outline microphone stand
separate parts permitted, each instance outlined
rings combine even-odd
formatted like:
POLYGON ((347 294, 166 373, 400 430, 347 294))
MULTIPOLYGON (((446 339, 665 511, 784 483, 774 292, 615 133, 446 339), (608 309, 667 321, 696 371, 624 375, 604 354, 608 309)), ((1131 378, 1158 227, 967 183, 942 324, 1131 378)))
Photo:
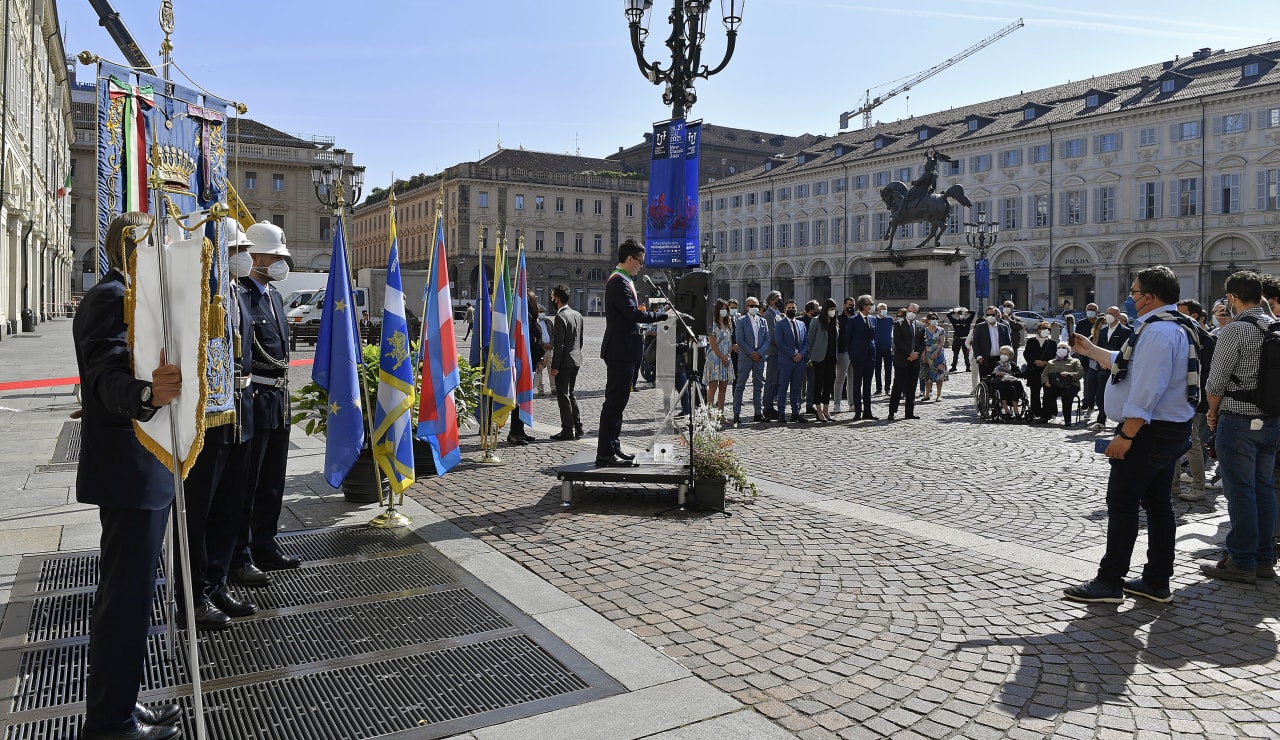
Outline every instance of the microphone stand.
MULTIPOLYGON (((673 510, 687 511, 689 507, 687 501, 693 497, 696 483, 695 475, 694 452, 695 423, 694 416, 698 408, 697 399, 701 398, 702 386, 700 374, 696 368, 696 355, 698 338, 683 313, 677 310, 666 294, 648 275, 644 275, 643 279, 650 290, 667 302, 688 339, 685 362, 686 380, 684 391, 688 398, 690 413, 688 414, 687 435, 689 449, 687 467, 687 492, 684 503, 657 513, 657 517, 673 510)), ((727 513, 718 509, 707 509, 721 513, 727 513)), ((695 498, 694 505, 699 508, 705 508, 698 505, 695 498)))

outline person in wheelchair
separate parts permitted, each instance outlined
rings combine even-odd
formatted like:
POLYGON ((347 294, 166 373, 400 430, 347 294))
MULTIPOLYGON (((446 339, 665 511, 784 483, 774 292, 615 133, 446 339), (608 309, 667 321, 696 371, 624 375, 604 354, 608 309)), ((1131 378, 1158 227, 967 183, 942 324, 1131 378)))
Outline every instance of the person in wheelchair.
POLYGON ((1004 345, 999 348, 999 358, 988 379, 994 397, 1000 400, 1002 418, 1007 420, 1020 417, 1022 405, 1027 397, 1021 378, 1025 374, 1014 361, 1014 352, 1012 346, 1004 345))
POLYGON ((1072 415, 1073 403, 1080 388, 1080 383, 1085 369, 1078 358, 1072 357, 1068 342, 1058 342, 1055 358, 1049 361, 1043 369, 1042 376, 1044 391, 1044 397, 1040 416, 1032 422, 1047 423, 1056 413, 1059 399, 1061 399, 1064 425, 1071 426, 1073 422, 1072 415))

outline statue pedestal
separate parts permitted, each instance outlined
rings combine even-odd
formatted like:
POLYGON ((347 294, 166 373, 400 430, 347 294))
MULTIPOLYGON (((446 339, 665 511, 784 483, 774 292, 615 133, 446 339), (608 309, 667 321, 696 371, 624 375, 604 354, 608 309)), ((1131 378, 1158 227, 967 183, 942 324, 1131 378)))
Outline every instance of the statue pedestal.
POLYGON ((925 310, 948 310, 960 304, 960 273, 964 258, 963 254, 957 255, 954 249, 918 249, 914 250, 896 250, 896 257, 884 252, 868 258, 873 270, 873 293, 876 301, 885 303, 893 308, 904 307, 910 303, 917 303, 925 310))

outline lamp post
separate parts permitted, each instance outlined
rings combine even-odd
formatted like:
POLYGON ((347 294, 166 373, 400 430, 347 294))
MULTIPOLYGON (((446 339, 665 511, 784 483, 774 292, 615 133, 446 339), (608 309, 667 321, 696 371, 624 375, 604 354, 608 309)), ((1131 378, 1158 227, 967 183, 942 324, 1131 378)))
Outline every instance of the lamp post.
POLYGON ((332 151, 330 163, 318 162, 312 166, 312 179, 317 200, 323 205, 333 209, 335 217, 342 220, 345 211, 349 213, 361 198, 365 168, 361 166, 347 166, 345 162, 346 149, 336 148, 332 151))
POLYGON ((644 51, 653 4, 652 0, 624 0, 624 10, 630 30, 631 43, 640 72, 654 85, 665 84, 663 103, 672 107, 672 119, 682 119, 698 99, 692 83, 699 78, 708 79, 725 68, 733 54, 745 0, 721 0, 721 17, 726 30, 727 45, 724 58, 714 69, 701 64, 701 54, 710 13, 711 0, 674 0, 668 19, 673 31, 665 43, 672 55, 671 65, 664 70, 658 62, 649 63, 645 60, 644 51))
POLYGON ((965 222, 965 238, 970 247, 978 250, 978 259, 975 263, 975 288, 976 294, 979 299, 979 313, 985 313, 986 302, 990 289, 990 272, 986 257, 987 250, 995 245, 998 239, 999 225, 997 221, 988 221, 985 212, 979 210, 977 223, 965 222))

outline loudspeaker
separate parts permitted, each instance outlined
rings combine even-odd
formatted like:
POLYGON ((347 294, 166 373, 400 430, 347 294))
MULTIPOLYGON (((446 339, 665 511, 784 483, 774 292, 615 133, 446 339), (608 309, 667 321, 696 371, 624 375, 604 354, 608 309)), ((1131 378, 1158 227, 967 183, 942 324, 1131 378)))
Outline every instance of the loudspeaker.
POLYGON ((693 317, 691 324, 693 332, 700 337, 706 335, 712 323, 710 312, 712 304, 708 301, 712 273, 706 270, 694 270, 679 278, 673 298, 675 309, 693 317))

